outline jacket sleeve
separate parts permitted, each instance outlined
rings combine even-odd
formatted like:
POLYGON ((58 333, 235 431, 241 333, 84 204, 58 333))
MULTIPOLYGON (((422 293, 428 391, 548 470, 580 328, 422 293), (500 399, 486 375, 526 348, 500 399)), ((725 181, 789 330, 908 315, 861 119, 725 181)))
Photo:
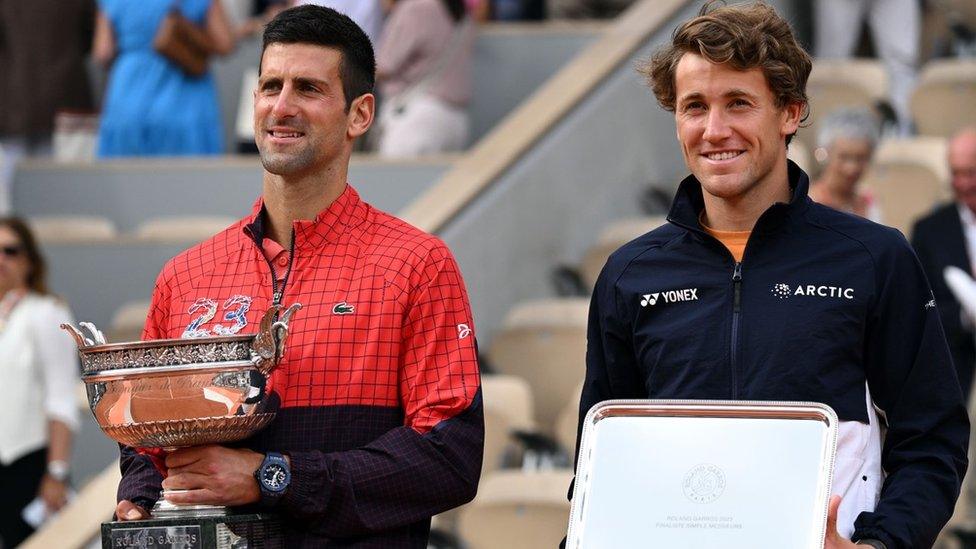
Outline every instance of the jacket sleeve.
POLYGON ((952 364, 935 303, 919 262, 903 238, 899 234, 894 245, 879 246, 875 253, 876 287, 865 333, 865 367, 870 390, 888 425, 882 452, 882 466, 887 475, 876 511, 859 515, 855 523, 854 539, 872 538, 884 542, 889 549, 910 549, 932 546, 941 529, 951 516, 967 466, 969 423, 960 387, 952 364))
POLYGON ((419 283, 412 292, 403 321, 400 360, 400 398, 404 413, 404 425, 393 429, 366 446, 351 450, 327 453, 319 451, 289 452, 293 481, 278 507, 309 530, 331 538, 348 538, 388 530, 425 519, 471 500, 476 492, 482 464, 484 429, 477 356, 470 310, 460 273, 445 246, 435 247, 427 263, 418 270, 419 283))
POLYGON ((646 398, 647 394, 637 363, 632 344, 630 321, 622 311, 626 307, 619 307, 614 277, 610 272, 609 262, 598 278, 591 300, 587 329, 586 372, 580 402, 576 455, 578 462, 580 437, 586 415, 592 406, 603 401, 613 399, 646 398))

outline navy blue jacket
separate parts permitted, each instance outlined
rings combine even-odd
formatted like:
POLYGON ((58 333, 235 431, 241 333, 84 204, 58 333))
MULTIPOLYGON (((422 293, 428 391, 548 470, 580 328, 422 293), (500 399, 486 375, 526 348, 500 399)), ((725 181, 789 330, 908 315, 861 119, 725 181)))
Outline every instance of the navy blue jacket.
POLYGON ((917 258, 899 231, 816 204, 808 198, 808 177, 791 161, 789 168, 792 201, 773 205, 758 219, 739 264, 722 244, 701 229, 698 216, 704 208, 700 183, 691 175, 681 183, 666 224, 633 241, 612 254, 596 284, 590 309, 586 377, 581 403, 581 419, 592 405, 607 399, 628 398, 812 401, 829 404, 842 420, 868 422, 864 379, 888 427, 882 450, 882 465, 887 474, 876 511, 858 516, 853 539, 878 539, 890 549, 929 548, 951 515, 967 465, 969 420, 931 292, 917 258))

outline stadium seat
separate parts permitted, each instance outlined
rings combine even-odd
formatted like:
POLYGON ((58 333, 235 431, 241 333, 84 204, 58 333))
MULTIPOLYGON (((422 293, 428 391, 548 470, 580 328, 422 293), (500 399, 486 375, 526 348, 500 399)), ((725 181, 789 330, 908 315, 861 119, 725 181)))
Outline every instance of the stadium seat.
POLYGON ((532 415, 532 395, 530 386, 526 380, 517 376, 496 374, 482 376, 482 392, 484 405, 485 427, 484 457, 481 475, 500 468, 506 454, 512 447, 512 439, 510 433, 514 430, 532 431, 536 428, 532 415))
POLYGON ((161 242, 198 242, 206 239, 223 230, 237 221, 236 219, 228 216, 169 216, 148 220, 137 227, 134 233, 135 238, 142 241, 161 242))
POLYGON ((143 300, 126 302, 117 309, 112 318, 109 329, 108 339, 109 343, 136 341, 141 339, 142 330, 150 307, 150 302, 143 300))
POLYGON ((882 64, 878 60, 855 59, 816 59, 808 81, 807 93, 810 103, 810 114, 805 127, 801 128, 795 138, 805 144, 808 150, 814 150, 817 144, 818 122, 835 110, 844 107, 862 107, 873 108, 877 102, 887 99, 888 76, 882 64))
POLYGON ((963 127, 976 125, 976 59, 932 60, 923 68, 911 101, 912 114, 919 134, 944 137, 949 137, 963 127))
POLYGON ((96 242, 102 242, 109 241, 117 237, 117 231, 112 221, 107 218, 98 216, 51 215, 31 217, 28 222, 37 238, 42 244, 96 242))
POLYGON ((535 405, 534 415, 540 430, 550 435, 556 418, 575 388, 583 379, 585 367, 586 330, 588 303, 587 298, 563 298, 530 301, 517 304, 508 313, 488 350, 488 358, 500 373, 524 378, 532 389, 535 405))
POLYGON ((588 289, 592 290, 599 274, 611 253, 630 241, 668 222, 665 216, 647 216, 643 217, 627 218, 618 220, 605 227, 598 236, 597 242, 590 247, 585 254, 579 269, 582 280, 588 289))
POLYGON ((477 497, 462 510, 459 522, 459 534, 469 549, 534 549, 557 546, 566 533, 569 520, 570 508, 567 493, 574 474, 568 469, 529 472, 513 471, 496 471, 482 480, 477 497))
POLYGON ((567 452, 569 456, 574 456, 577 439, 577 431, 579 420, 579 414, 580 398, 582 391, 583 384, 582 383, 577 386, 572 398, 568 399, 565 404, 557 419, 554 430, 556 439, 559 443, 567 452))
POLYGON ((934 205, 950 196, 948 185, 949 176, 946 161, 946 139, 931 137, 881 141, 874 159, 861 185, 877 199, 880 208, 882 223, 900 229, 907 237, 915 220, 929 211, 934 205))

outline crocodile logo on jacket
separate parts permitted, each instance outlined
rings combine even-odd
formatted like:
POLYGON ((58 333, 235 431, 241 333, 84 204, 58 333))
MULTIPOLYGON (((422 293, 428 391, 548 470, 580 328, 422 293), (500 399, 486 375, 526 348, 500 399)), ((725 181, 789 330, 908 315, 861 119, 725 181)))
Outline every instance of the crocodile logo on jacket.
POLYGON ((340 315, 353 314, 355 310, 355 307, 344 302, 341 302, 334 305, 333 310, 332 309, 333 314, 340 315))

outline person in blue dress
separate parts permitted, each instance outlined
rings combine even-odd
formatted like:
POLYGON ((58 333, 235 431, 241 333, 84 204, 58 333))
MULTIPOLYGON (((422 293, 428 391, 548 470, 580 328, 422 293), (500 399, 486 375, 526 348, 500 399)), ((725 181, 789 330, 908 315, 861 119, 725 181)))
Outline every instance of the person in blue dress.
POLYGON ((222 127, 214 81, 210 72, 198 77, 189 75, 176 64, 154 50, 153 41, 158 29, 169 11, 175 7, 188 19, 205 30, 211 39, 216 54, 229 54, 234 46, 232 31, 219 0, 100 0, 93 51, 95 59, 111 66, 99 130, 97 155, 101 158, 125 156, 150 156, 203 155, 223 153, 222 127))

